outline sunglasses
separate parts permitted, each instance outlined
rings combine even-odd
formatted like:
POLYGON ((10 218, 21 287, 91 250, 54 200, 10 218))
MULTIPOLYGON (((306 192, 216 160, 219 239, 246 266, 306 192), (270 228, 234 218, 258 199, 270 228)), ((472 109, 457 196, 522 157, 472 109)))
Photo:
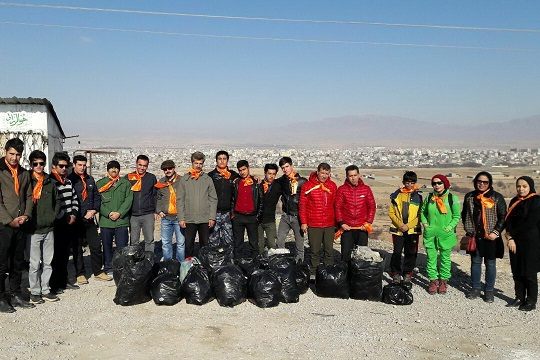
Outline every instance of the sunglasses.
POLYGON ((487 181, 477 180, 476 183, 479 184, 485 185, 489 185, 489 181, 487 181))
POLYGON ((32 165, 33 167, 40 166, 44 166, 45 164, 45 162, 33 162, 32 165))
POLYGON ((162 169, 164 171, 174 170, 173 169, 175 168, 173 167, 167 167, 162 169))
POLYGON ((66 164, 58 164, 57 167, 61 168, 64 169, 62 168, 66 168, 69 166, 66 164))
POLYGON ((431 186, 442 185, 445 184, 441 181, 437 182, 432 182, 431 184, 433 185, 431 186))

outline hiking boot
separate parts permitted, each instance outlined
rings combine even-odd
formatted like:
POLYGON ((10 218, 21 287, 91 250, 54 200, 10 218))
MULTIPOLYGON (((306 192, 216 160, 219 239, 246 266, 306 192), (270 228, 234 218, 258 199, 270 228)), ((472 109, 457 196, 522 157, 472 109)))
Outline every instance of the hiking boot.
POLYGON ((75 290, 80 288, 79 286, 75 284, 67 283, 65 289, 71 290, 75 290))
POLYGON ((438 291, 438 293, 443 295, 447 293, 447 280, 440 280, 438 291))
POLYGON ((34 308, 35 306, 36 305, 32 304, 24 299, 23 299, 21 295, 13 295, 11 298, 11 304, 13 307, 30 308, 34 308))
POLYGON ((511 302, 506 305, 506 307, 516 307, 520 306, 525 302, 522 299, 518 298, 516 298, 511 302))
POLYGON ((401 283, 401 275, 396 273, 392 275, 392 283, 399 284, 401 283))
POLYGON ((97 275, 94 276, 95 279, 101 281, 111 281, 113 278, 105 273, 106 272, 102 272, 97 275))
POLYGON ((429 284, 428 291, 429 294, 432 295, 436 294, 439 288, 439 281, 437 280, 431 280, 429 284))
POLYGON ((45 301, 52 302, 54 302, 60 300, 59 297, 52 293, 47 293, 49 294, 43 294, 42 297, 45 301))
POLYGON ((526 312, 531 311, 537 308, 535 303, 525 302, 524 304, 520 305, 518 309, 521 311, 525 311, 526 312))
POLYGON ((40 295, 30 295, 30 303, 35 304, 43 304, 44 302, 44 301, 40 295))
POLYGON ((9 303, 7 300, 0 300, 0 313, 12 313, 16 311, 9 303))
POLYGON ((88 284, 88 281, 84 275, 81 275, 77 276, 77 284, 79 285, 83 285, 88 284))
POLYGON ((481 293, 480 289, 472 289, 466 296, 466 298, 472 300, 476 299, 480 297, 481 293))
POLYGON ((485 291, 484 294, 484 301, 487 303, 493 303, 494 301, 494 291, 485 291))
POLYGON ((406 273, 404 276, 402 284, 407 290, 411 290, 412 288, 412 273, 406 273))

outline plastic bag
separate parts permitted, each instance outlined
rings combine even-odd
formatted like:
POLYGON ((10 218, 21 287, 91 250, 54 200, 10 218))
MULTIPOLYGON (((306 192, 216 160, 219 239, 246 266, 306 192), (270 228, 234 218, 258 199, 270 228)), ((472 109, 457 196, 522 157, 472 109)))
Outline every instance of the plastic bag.
POLYGON ((351 258, 350 265, 350 297, 354 299, 365 300, 380 301, 382 292, 382 282, 383 278, 384 262, 373 262, 360 259, 351 258))
POLYGON ((171 260, 162 261, 158 263, 157 264, 157 275, 167 274, 171 274, 177 276, 179 275, 181 265, 179 261, 175 259, 169 259, 171 260))
POLYGON ((228 265, 233 263, 233 254, 232 247, 225 247, 221 246, 217 247, 213 246, 204 246, 200 249, 198 257, 201 263, 205 268, 211 272, 222 266, 228 265))
POLYGON ((183 282, 189 271, 193 265, 200 265, 200 261, 195 257, 189 257, 182 261, 180 265, 180 280, 183 284, 183 282))
POLYGON ((145 256, 145 252, 144 243, 136 245, 123 247, 123 248, 116 250, 112 260, 113 273, 113 277, 116 285, 118 285, 121 275, 128 262, 134 262, 142 260, 145 256))
POLYGON ((245 301, 247 296, 247 280, 242 270, 237 265, 226 265, 215 270, 212 276, 212 283, 214 292, 216 299, 221 306, 228 307, 233 307, 245 301))
POLYGON ((146 252, 143 259, 139 260, 134 258, 128 258, 117 285, 117 288, 114 300, 115 303, 124 306, 133 305, 146 302, 151 299, 150 291, 150 287, 154 274, 154 254, 151 252, 146 252))
POLYGON ((297 263, 296 266, 296 284, 300 294, 302 294, 306 293, 309 288, 310 273, 310 269, 308 265, 303 263, 297 263))
POLYGON ((180 301, 181 297, 181 284, 180 280, 178 276, 170 273, 164 273, 155 278, 152 283, 151 290, 151 295, 156 305, 174 305, 180 301))
POLYGON ((269 259, 269 269, 274 271, 278 274, 282 287, 281 292, 280 301, 286 303, 297 303, 299 300, 300 291, 297 285, 297 266, 294 257, 288 254, 272 255, 269 259))
POLYGON ((267 308, 279 305, 281 294, 281 290, 282 286, 278 274, 271 270, 256 270, 252 275, 249 284, 249 294, 250 302, 261 308, 267 308))
POLYGON ((347 263, 342 262, 332 265, 324 265, 322 264, 317 267, 315 285, 317 295, 323 297, 339 298, 348 299, 349 295, 348 268, 347 263))
POLYGON ((202 265, 193 265, 182 283, 181 290, 182 295, 188 304, 201 305, 206 304, 214 299, 209 277, 208 272, 202 265))
POLYGON ((239 266, 248 279, 248 281, 254 271, 256 271, 259 267, 259 263, 258 259, 250 258, 239 258, 234 260, 235 264, 239 266))
POLYGON ((412 292, 403 285, 395 283, 391 283, 383 287, 383 293, 382 298, 384 303, 388 304, 397 305, 408 305, 412 304, 414 300, 412 292))

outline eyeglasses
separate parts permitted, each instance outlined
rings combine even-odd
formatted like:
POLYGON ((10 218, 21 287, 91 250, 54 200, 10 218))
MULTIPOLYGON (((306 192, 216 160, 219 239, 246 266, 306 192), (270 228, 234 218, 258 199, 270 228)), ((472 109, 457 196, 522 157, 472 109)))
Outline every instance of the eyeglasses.
POLYGON ((162 169, 164 171, 174 170, 173 169, 175 168, 173 167, 167 167, 162 169))
POLYGON ((62 168, 62 169, 67 167, 69 165, 65 164, 58 164, 57 167, 62 168))
POLYGON ((441 181, 437 182, 432 182, 431 184, 433 185, 431 186, 442 185, 445 184, 441 181))
POLYGON ((478 184, 485 185, 489 185, 489 181, 487 181, 477 180, 476 183, 478 184))
POLYGON ((40 166, 44 166, 45 164, 45 162, 33 162, 32 165, 33 167, 40 166))

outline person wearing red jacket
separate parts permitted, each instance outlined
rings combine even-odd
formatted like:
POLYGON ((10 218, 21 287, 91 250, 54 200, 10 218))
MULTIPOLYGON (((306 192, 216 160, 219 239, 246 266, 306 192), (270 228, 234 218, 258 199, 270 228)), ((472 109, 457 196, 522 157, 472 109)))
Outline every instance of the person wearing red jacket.
POLYGON ((335 228, 334 209, 335 198, 337 190, 337 186, 330 178, 330 165, 326 163, 319 164, 316 172, 311 173, 309 179, 301 188, 299 207, 299 215, 302 232, 307 233, 311 254, 311 270, 313 275, 320 262, 320 257, 321 247, 324 247, 324 265, 330 265, 334 263, 333 250, 333 241, 335 228))
POLYGON ((341 250, 342 260, 349 261, 351 257, 351 252, 355 245, 363 246, 367 246, 368 242, 368 233, 371 232, 376 210, 376 203, 371 188, 360 179, 359 168, 355 165, 351 165, 346 168, 346 179, 343 185, 338 188, 335 203, 335 212, 337 224, 343 231, 341 238, 341 250))

